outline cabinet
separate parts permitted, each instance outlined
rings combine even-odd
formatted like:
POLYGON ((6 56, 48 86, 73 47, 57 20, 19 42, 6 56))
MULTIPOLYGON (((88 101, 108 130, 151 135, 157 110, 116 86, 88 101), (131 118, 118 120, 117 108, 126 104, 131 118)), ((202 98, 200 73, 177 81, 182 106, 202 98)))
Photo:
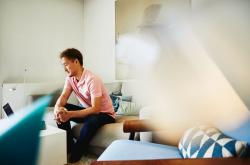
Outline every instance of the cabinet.
MULTIPOLYGON (((52 82, 54 83, 4 83, 2 87, 2 106, 6 104, 7 103, 9 103, 13 110, 15 112, 29 104, 31 102, 30 100, 30 96, 36 94, 49 94, 49 93, 54 91, 55 90, 63 87, 63 85, 62 83, 58 83, 52 82)), ((6 117, 6 115, 2 108, 1 109, 2 118, 6 117)))

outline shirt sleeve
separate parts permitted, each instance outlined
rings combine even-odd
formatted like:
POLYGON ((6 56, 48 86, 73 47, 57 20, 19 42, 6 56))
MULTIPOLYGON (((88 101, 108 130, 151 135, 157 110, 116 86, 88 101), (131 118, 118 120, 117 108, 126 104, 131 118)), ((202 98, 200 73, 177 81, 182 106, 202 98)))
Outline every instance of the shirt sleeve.
POLYGON ((102 95, 102 90, 101 85, 102 85, 101 81, 97 78, 93 78, 90 83, 90 88, 89 86, 91 98, 96 97, 101 97, 102 95))
POLYGON ((67 91, 72 92, 73 90, 73 89, 70 83, 70 79, 71 78, 67 77, 64 84, 64 90, 67 91))

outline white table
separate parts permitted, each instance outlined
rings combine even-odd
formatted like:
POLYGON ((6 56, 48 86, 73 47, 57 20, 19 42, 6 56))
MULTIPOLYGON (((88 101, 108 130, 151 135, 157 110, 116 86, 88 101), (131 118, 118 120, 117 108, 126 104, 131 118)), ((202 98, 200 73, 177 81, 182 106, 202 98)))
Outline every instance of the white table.
POLYGON ((63 165, 67 163, 67 159, 66 142, 66 131, 57 128, 49 125, 46 125, 46 130, 42 130, 40 133, 40 145, 38 159, 38 164, 41 165, 63 165))

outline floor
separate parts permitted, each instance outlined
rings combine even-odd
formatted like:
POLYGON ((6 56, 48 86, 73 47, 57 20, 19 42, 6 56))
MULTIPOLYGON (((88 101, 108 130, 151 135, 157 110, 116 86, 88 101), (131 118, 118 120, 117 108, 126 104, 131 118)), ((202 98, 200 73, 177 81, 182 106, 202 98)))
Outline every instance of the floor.
POLYGON ((80 161, 79 161, 75 163, 68 163, 65 165, 89 165, 95 160, 98 158, 96 155, 92 155, 88 154, 90 155, 83 156, 80 161))

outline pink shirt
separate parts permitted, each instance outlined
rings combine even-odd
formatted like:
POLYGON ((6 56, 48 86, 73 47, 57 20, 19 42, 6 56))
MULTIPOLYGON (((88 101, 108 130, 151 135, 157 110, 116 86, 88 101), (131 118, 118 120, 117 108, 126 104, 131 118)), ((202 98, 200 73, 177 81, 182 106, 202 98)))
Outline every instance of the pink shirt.
POLYGON ((67 77, 65 83, 64 87, 66 90, 70 90, 70 94, 73 90, 77 97, 77 98, 84 108, 87 108, 92 106, 91 101, 94 97, 101 97, 102 95, 100 112, 108 114, 114 118, 115 114, 111 99, 109 96, 108 92, 100 78, 98 77, 88 70, 84 69, 81 79, 80 79, 78 83, 75 77, 67 77))

